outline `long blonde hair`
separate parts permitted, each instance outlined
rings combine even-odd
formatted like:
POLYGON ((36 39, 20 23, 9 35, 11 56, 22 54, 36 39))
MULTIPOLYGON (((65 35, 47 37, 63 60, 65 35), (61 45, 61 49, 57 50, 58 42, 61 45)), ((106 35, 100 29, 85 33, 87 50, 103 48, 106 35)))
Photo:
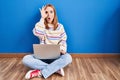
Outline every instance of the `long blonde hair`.
MULTIPOLYGON (((54 29, 55 31, 58 26, 58 21, 56 11, 53 5, 52 4, 48 4, 45 6, 45 10, 48 6, 49 7, 53 8, 54 14, 54 18, 52 22, 53 26, 54 24, 54 29)), ((45 19, 44 23, 47 30, 48 29, 49 29, 47 20, 45 19)))

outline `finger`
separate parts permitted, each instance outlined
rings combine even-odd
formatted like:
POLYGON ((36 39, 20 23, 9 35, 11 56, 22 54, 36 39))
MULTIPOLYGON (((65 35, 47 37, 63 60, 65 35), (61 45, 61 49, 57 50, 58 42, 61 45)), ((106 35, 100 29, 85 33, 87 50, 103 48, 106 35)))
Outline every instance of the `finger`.
POLYGON ((43 4, 42 9, 44 6, 43 4))
POLYGON ((41 8, 38 9, 41 11, 41 8))
POLYGON ((46 6, 45 4, 44 9, 46 6))
POLYGON ((43 9, 43 5, 41 9, 42 11, 43 9))
POLYGON ((42 9, 44 9, 44 5, 43 4, 42 9))
POLYGON ((45 7, 47 6, 43 6, 43 10, 45 10, 45 7))

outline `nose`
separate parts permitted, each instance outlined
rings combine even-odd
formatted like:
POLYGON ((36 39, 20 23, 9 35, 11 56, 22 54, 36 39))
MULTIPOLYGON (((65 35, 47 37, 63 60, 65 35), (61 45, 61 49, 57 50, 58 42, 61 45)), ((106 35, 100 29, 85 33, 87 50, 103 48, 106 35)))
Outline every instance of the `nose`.
POLYGON ((47 18, 49 16, 47 13, 47 18))
POLYGON ((49 16, 50 14, 51 13, 46 14, 49 16))

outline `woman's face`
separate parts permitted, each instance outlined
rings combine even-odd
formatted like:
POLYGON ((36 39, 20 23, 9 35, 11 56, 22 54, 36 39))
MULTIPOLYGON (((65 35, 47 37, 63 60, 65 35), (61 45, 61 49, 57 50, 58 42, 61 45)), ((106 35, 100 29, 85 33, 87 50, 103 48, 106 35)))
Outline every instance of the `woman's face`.
POLYGON ((47 7, 45 12, 47 15, 46 19, 48 23, 52 23, 52 22, 54 18, 54 11, 52 7, 47 7))

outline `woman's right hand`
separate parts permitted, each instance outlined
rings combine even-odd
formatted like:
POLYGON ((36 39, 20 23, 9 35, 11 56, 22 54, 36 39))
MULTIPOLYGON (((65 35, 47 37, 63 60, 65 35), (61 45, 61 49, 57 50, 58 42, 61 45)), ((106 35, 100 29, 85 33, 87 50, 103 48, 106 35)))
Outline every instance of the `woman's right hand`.
POLYGON ((44 20, 47 16, 45 9, 45 6, 43 6, 41 10, 40 8, 41 16, 44 20))
POLYGON ((41 39, 43 41, 45 41, 45 35, 43 35, 41 39))
POLYGON ((39 35, 39 39, 42 41, 45 41, 45 35, 39 35))

